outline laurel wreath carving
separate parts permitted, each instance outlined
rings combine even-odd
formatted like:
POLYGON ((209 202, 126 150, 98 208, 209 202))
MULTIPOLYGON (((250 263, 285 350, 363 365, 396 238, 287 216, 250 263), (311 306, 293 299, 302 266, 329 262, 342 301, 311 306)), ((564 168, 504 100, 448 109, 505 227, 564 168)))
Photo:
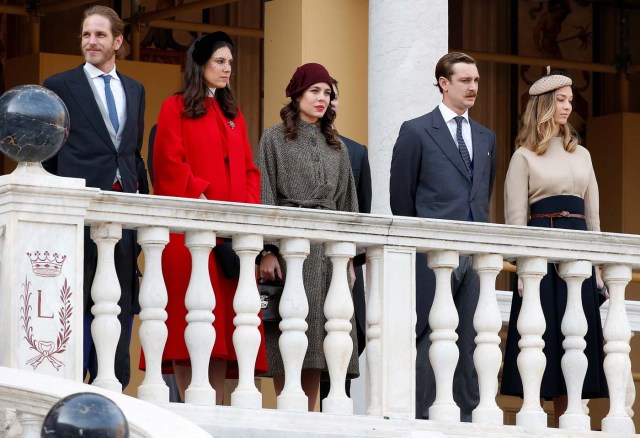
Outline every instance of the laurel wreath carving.
POLYGON ((38 355, 28 361, 27 364, 31 365, 34 370, 47 358, 57 371, 64 364, 53 356, 65 352, 72 332, 70 320, 73 313, 73 308, 71 302, 71 290, 66 278, 60 290, 59 297, 62 303, 61 307, 58 311, 58 320, 61 326, 55 342, 38 340, 34 335, 34 330, 31 324, 31 312, 33 309, 30 303, 32 293, 30 290, 31 284, 26 277, 22 287, 23 292, 20 297, 22 301, 20 309, 21 314, 22 328, 24 333, 24 337, 31 349, 37 351, 38 355))

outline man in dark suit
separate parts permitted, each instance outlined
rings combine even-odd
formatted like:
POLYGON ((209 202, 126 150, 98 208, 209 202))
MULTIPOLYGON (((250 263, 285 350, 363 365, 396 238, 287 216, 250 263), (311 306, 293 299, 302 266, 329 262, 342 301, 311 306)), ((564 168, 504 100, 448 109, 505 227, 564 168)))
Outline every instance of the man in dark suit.
MULTIPOLYGON (((435 73, 438 88, 442 94, 442 102, 430 113, 403 123, 393 151, 390 182, 390 201, 393 214, 416 217, 485 222, 489 220, 488 211, 495 173, 497 148, 495 133, 469 118, 468 111, 474 104, 478 89, 479 75, 474 58, 458 52, 445 55, 437 63, 435 73)), ((459 315, 458 336, 459 358, 454 377, 454 398, 460 408, 462 421, 471 421, 471 413, 479 402, 478 383, 473 361, 475 331, 473 327, 473 318, 479 295, 479 280, 471 265, 471 257, 463 256, 452 276, 452 293, 459 315)), ((416 333, 417 339, 416 376, 416 418, 428 418, 428 410, 435 399, 435 379, 428 358, 430 344, 428 318, 435 294, 435 275, 427 266, 426 254, 416 254, 416 306, 417 316, 416 333)))
MULTIPOLYGON (((358 198, 359 209, 360 213, 370 213, 372 193, 370 165, 369 166, 367 147, 339 134, 340 138, 347 147, 358 198)), ((356 279, 352 290, 357 333, 358 352, 360 356, 366 345, 366 309, 363 272, 361 266, 366 263, 366 254, 358 254, 354 259, 355 273, 356 279)), ((333 79, 332 87, 335 95, 331 105, 337 115, 339 107, 339 96, 338 81, 333 79)), ((327 397, 330 389, 330 381, 323 379, 320 385, 320 396, 321 400, 327 397)), ((350 380, 346 380, 346 387, 347 395, 350 395, 350 380)))
MULTIPOLYGON (((71 127, 68 139, 56 156, 43 163, 45 169, 54 174, 66 177, 85 178, 87 186, 130 193, 148 193, 149 189, 141 150, 144 127, 145 94, 143 85, 116 71, 115 63, 116 55, 123 57, 126 53, 123 44, 124 23, 112 9, 104 6, 93 6, 85 11, 82 27, 81 48, 86 62, 77 68, 54 75, 44 81, 44 86, 55 92, 65 103, 70 114, 71 127)), ((116 349, 115 372, 123 387, 127 385, 130 375, 129 346, 132 316, 137 310, 138 277, 136 261, 138 252, 134 232, 124 230, 122 238, 115 248, 115 265, 121 289, 119 321, 121 325, 120 338, 116 349)), ((97 265, 97 248, 89 236, 89 228, 85 227, 84 285, 84 369, 90 371, 90 379, 95 378, 95 352, 89 327, 93 318, 90 312, 92 304, 90 292, 97 265)))

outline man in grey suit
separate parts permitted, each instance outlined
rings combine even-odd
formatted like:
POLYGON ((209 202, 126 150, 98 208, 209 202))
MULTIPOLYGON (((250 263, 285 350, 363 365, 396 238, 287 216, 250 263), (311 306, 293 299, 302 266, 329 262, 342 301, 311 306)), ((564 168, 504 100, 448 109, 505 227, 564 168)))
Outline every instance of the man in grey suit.
MULTIPOLYGON (((145 166, 141 154, 144 127, 145 93, 142 84, 116 71, 115 59, 126 55, 124 44, 124 24, 115 11, 105 6, 98 5, 85 10, 82 26, 81 49, 86 62, 74 69, 54 75, 44 81, 44 86, 55 92, 65 103, 69 111, 71 126, 67 141, 55 156, 43 163, 44 168, 55 175, 85 179, 87 186, 130 193, 149 193, 145 166)), ((134 231, 123 230, 122 238, 115 248, 114 260, 121 289, 119 322, 122 326, 115 359, 115 374, 124 387, 129 382, 130 372, 129 347, 132 314, 137 312, 138 279, 136 262, 138 251, 134 231)), ((90 381, 95 378, 96 368, 95 355, 90 328, 92 317, 90 310, 93 304, 90 296, 91 288, 97 265, 97 248, 89 236, 89 228, 85 227, 84 280, 84 335, 83 368, 90 373, 90 381)))
MULTIPOLYGON (((437 63, 435 71, 436 85, 442 94, 442 102, 431 112, 402 124, 393 152, 390 182, 390 201, 393 214, 416 217, 486 222, 495 173, 497 148, 495 133, 469 118, 467 110, 474 105, 478 89, 479 75, 475 60, 466 54, 455 52, 444 55, 437 63)), ((479 278, 472 269, 470 256, 461 256, 459 267, 452 273, 452 293, 459 316, 458 335, 459 358, 454 377, 454 399, 460 408, 462 421, 471 421, 471 414, 479 402, 478 383, 473 361, 475 331, 473 327, 473 318, 479 295, 479 278)), ((416 361, 416 418, 428 419, 428 410, 435 400, 435 380, 428 356, 430 344, 428 318, 435 294, 435 275, 428 267, 426 254, 416 254, 416 265, 417 356, 416 361)))

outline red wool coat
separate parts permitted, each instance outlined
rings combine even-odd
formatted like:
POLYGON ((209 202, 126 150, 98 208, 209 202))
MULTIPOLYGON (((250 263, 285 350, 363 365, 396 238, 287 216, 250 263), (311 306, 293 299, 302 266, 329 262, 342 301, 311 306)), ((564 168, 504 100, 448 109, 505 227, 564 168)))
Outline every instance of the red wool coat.
MULTIPOLYGON (((233 121, 226 118, 215 99, 207 98, 207 114, 197 119, 183 118, 183 100, 181 96, 172 96, 163 103, 159 116, 153 154, 154 194, 179 197, 196 198, 203 194, 210 200, 252 203, 260 203, 260 172, 254 164, 243 115, 239 112, 233 121)), ((191 260, 189 251, 184 245, 184 235, 172 233, 168 244, 163 253, 162 262, 163 273, 168 292, 167 318, 168 338, 163 355, 163 372, 172 372, 171 361, 175 360, 182 364, 189 365, 189 356, 184 337, 187 311, 183 303, 191 274, 191 260)), ((234 313, 232 303, 238 281, 226 279, 211 253, 209 261, 210 276, 216 300, 214 328, 217 332, 212 357, 229 360, 227 376, 234 377, 237 373, 236 355, 232 343, 234 313)), ((255 369, 257 374, 267 371, 263 335, 255 369)))

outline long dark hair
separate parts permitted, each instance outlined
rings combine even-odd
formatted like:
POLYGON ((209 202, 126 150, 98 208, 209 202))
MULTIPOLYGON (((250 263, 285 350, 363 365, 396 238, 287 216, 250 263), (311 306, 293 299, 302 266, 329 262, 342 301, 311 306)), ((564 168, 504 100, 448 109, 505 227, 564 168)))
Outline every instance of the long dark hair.
MULTIPOLYGON (((291 96, 291 101, 282 108, 280 112, 280 116, 283 122, 285 138, 289 140, 297 139, 298 133, 297 125, 300 118, 300 108, 296 98, 300 96, 300 93, 296 96, 291 96)), ((317 123, 328 144, 338 151, 341 147, 341 143, 338 138, 338 133, 333 126, 336 114, 330 105, 323 116, 317 123)))
MULTIPOLYGON (((206 64, 201 66, 194 61, 192 55, 195 45, 191 44, 186 54, 186 63, 184 73, 182 90, 177 94, 182 94, 184 101, 184 109, 183 113, 184 117, 193 119, 201 117, 205 115, 207 111, 205 104, 209 91, 208 87, 204 80, 203 74, 206 64)), ((234 94, 228 84, 225 88, 216 89, 215 97, 224 115, 228 118, 232 120, 236 117, 238 109, 234 94)), ((232 51, 232 47, 225 41, 218 41, 213 46, 212 53, 223 47, 227 47, 232 51)))

